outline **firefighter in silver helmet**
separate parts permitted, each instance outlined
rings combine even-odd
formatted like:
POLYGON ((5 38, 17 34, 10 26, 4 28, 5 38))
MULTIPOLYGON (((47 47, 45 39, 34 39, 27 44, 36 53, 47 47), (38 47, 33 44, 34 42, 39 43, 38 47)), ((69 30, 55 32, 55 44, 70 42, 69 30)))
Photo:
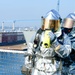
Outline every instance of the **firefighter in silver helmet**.
POLYGON ((75 25, 75 13, 71 13, 65 18, 64 22, 63 27, 62 29, 64 33, 65 32, 70 38, 71 44, 72 49, 71 47, 72 50, 69 56, 68 57, 69 59, 67 60, 69 60, 65 66, 67 69, 68 71, 69 69, 68 73, 74 75, 75 73, 75 69, 74 71, 75 67, 75 64, 74 66, 75 62, 75 57, 74 59, 75 55, 75 40, 74 42, 75 38, 74 39, 75 35, 74 37, 75 31, 74 32, 75 25))
POLYGON ((73 44, 75 44, 74 40, 74 36, 75 32, 74 34, 75 22, 75 13, 71 13, 64 19, 63 28, 62 27, 63 32, 64 32, 69 36, 71 41, 72 46, 72 50, 73 48, 75 51, 75 45, 73 44))
POLYGON ((62 63, 61 59, 63 59, 63 58, 68 56, 70 54, 71 50, 71 45, 70 41, 68 37, 65 33, 63 33, 64 35, 62 39, 58 39, 58 37, 60 37, 62 33, 61 34, 60 24, 61 18, 57 11, 56 11, 53 9, 51 10, 47 13, 45 17, 43 17, 43 30, 41 34, 40 35, 39 37, 37 34, 35 35, 36 38, 36 35, 38 36, 37 39, 39 39, 36 44, 36 41, 35 43, 34 41, 29 44, 30 45, 28 51, 28 53, 31 53, 33 55, 35 52, 35 55, 39 55, 37 56, 35 56, 34 63, 35 61, 34 65, 32 65, 32 61, 30 59, 30 61, 26 58, 25 66, 26 64, 27 66, 29 69, 29 67, 33 69, 32 70, 31 75, 61 75, 62 73, 62 63), (63 40, 61 41, 62 43, 62 44, 58 41, 63 40), (37 43, 38 43, 39 43, 38 46, 37 43), (29 62, 29 65, 27 65, 28 64, 29 62))

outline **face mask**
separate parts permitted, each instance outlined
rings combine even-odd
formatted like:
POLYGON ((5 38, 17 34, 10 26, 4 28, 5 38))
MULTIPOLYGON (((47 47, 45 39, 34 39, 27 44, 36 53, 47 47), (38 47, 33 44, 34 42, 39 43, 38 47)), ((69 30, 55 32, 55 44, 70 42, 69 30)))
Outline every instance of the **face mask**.
POLYGON ((65 27, 62 28, 63 32, 66 32, 64 33, 69 34, 72 30, 72 28, 63 28, 65 27))

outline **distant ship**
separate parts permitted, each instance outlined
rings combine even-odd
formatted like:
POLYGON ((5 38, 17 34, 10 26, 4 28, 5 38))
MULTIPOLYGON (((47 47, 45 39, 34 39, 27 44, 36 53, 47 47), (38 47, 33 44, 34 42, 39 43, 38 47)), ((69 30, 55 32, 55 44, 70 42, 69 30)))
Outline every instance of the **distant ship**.
POLYGON ((14 24, 13 22, 13 27, 12 31, 5 31, 4 26, 4 21, 2 24, 2 30, 0 32, 0 49, 1 49, 5 50, 3 49, 10 50, 22 50, 26 49, 26 42, 25 37, 22 31, 17 31, 19 30, 15 31, 14 24))
POLYGON ((26 43, 23 33, 24 32, 0 32, 0 46, 2 46, 15 45, 25 43, 26 43))
POLYGON ((11 27, 13 27, 11 31, 6 31, 4 28, 4 21, 2 24, 2 30, 0 32, 0 49, 7 50, 26 50, 29 42, 32 38, 32 37, 35 33, 36 32, 32 27, 30 28, 25 28, 24 30, 20 28, 19 30, 15 30, 14 26, 15 24, 15 22, 13 22, 13 26, 11 27))

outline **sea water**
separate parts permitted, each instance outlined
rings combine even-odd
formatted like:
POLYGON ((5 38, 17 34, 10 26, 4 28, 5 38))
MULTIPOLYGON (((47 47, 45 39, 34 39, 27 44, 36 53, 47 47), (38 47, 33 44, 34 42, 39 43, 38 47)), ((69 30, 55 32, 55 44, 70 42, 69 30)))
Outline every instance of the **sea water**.
POLYGON ((20 54, 10 53, 0 52, 0 75, 23 75, 21 71, 23 64, 24 66, 25 59, 24 54, 20 54))

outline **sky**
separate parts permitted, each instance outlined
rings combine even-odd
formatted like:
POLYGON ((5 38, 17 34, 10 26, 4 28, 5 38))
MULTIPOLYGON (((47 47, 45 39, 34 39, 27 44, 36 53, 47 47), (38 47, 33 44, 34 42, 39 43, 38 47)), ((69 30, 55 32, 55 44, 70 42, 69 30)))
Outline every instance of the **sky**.
MULTIPOLYGON (((57 9, 57 4, 58 0, 0 0, 0 27, 3 21, 6 26, 11 26, 14 20, 15 22, 15 26, 25 27, 28 26, 40 26, 41 24, 41 16, 43 16, 49 11, 52 9, 53 9, 57 10, 58 8, 57 9)), ((59 4, 60 2, 59 7, 59 14, 60 14, 62 18, 64 18, 70 13, 75 11, 75 0, 59 0, 59 4)))

